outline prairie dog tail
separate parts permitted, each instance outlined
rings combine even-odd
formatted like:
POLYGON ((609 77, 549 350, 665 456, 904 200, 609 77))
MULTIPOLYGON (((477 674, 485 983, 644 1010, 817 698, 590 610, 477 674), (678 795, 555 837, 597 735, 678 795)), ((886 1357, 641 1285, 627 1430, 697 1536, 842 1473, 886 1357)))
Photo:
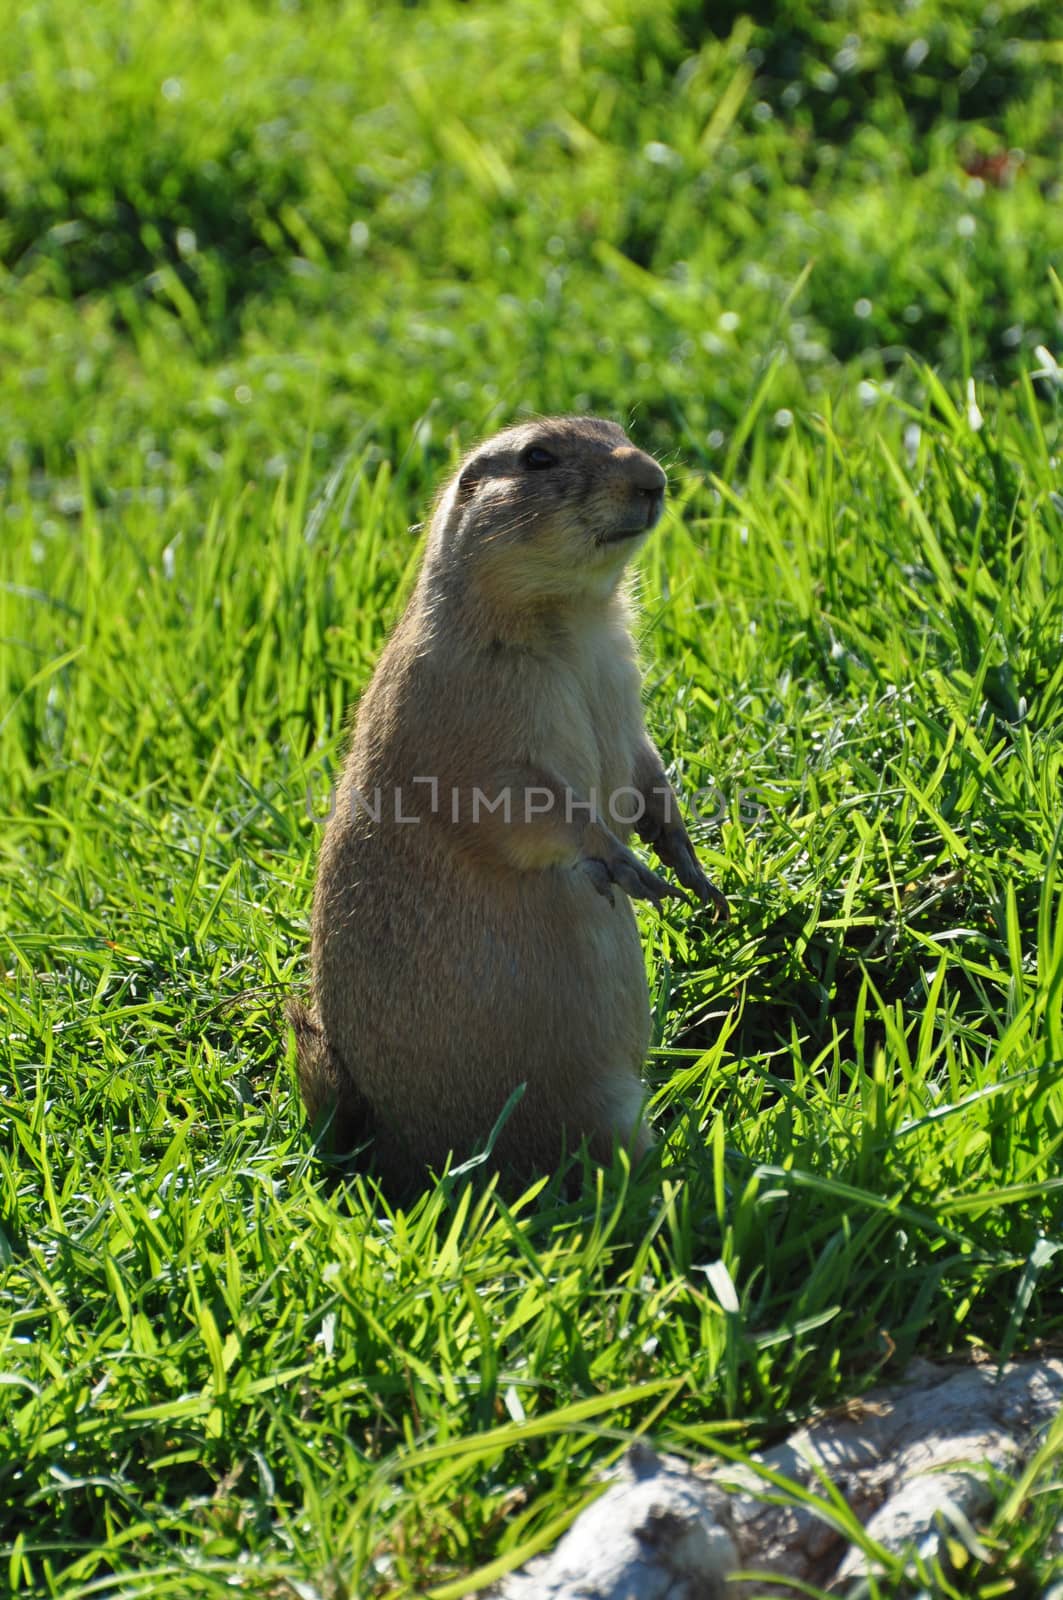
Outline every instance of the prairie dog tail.
POLYGON ((290 998, 285 1004, 285 1012, 295 1034, 297 1053, 297 1073, 300 1092, 311 1124, 318 1137, 327 1130, 325 1142, 332 1153, 343 1154, 364 1141, 371 1131, 371 1114, 368 1104, 355 1088, 336 1056, 319 1021, 308 1006, 290 998))

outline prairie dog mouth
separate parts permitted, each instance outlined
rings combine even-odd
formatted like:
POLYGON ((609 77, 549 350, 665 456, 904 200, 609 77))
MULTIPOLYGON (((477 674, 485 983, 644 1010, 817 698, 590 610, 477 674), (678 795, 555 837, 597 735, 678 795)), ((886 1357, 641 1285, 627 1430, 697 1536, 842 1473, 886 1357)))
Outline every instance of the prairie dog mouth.
POLYGON ((663 489, 649 489, 637 487, 634 494, 630 522, 620 526, 601 536, 598 542, 602 544, 614 543, 637 537, 650 531, 660 519, 663 510, 664 496, 663 489))
POLYGON ((639 494, 646 499, 646 530, 652 529, 660 519, 663 511, 664 499, 664 489, 639 490, 639 494))

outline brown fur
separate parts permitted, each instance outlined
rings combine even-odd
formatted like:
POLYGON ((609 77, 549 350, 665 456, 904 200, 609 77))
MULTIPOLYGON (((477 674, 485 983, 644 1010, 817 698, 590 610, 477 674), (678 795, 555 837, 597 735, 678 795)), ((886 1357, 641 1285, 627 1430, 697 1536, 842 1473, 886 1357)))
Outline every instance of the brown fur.
POLYGON ((523 1096, 502 1131, 495 1157, 526 1172, 548 1170, 585 1135, 600 1160, 620 1141, 638 1157, 651 1141, 642 1119, 641 1070, 651 1023, 643 957, 630 900, 678 893, 627 849, 631 828, 609 817, 606 798, 623 788, 625 810, 642 795, 647 809, 634 828, 698 897, 726 907, 698 865, 656 750, 645 732, 622 570, 659 515, 665 474, 612 423, 586 417, 522 422, 473 450, 437 501, 419 581, 360 704, 353 743, 319 857, 312 935, 313 1013, 293 1005, 302 1094, 312 1119, 335 1110, 338 1125, 357 1124, 367 1102, 375 1115, 377 1160, 385 1175, 404 1180, 481 1148, 512 1091, 524 1084, 523 1096), (487 810, 509 790, 511 813, 487 810), (602 814, 592 818, 585 806, 594 791, 602 814))

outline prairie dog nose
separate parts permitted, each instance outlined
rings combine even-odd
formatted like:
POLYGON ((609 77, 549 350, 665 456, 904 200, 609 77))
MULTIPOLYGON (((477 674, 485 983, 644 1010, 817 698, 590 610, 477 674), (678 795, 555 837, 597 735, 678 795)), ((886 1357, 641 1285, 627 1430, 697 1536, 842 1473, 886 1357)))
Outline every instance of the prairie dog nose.
POLYGON ((662 494, 667 484, 666 474, 653 458, 631 445, 624 445, 616 448, 612 453, 613 460, 625 470, 625 474, 635 487, 649 494, 662 494))

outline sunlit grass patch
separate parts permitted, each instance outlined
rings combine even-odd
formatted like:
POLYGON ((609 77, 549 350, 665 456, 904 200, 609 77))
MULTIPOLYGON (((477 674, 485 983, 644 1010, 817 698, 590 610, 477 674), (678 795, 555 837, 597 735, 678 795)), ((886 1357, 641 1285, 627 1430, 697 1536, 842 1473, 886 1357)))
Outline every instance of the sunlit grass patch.
MULTIPOLYGON (((4 289, 14 313, 0 329, 0 774, 0 1008, 0 1583, 19 1596, 389 1593, 473 1588, 554 1538, 635 1433, 680 1451, 742 1450, 898 1370, 912 1354, 1007 1357, 1060 1339, 1063 1106, 1063 507, 1060 490, 1060 289, 1045 268, 1061 235, 1045 67, 1056 49, 1043 7, 977 23, 946 4, 916 7, 923 57, 883 13, 847 47, 845 19, 793 15, 790 35, 738 18, 704 38, 689 11, 408 8, 211 9, 201 17, 54 4, 20 21, 1 107, 4 289), (642 919, 656 1025, 647 1079, 661 1147, 646 1169, 550 1180, 518 1200, 447 1178, 403 1212, 314 1153, 295 1095, 280 1002, 303 981, 313 858, 350 711, 409 588, 432 489, 466 442, 525 409, 605 411, 668 464, 671 506, 638 571, 647 717, 735 916, 725 928, 679 908, 642 919), (958 81, 976 44, 986 81, 958 81)), ((967 1592, 1024 1592, 1049 1580, 1060 1454, 1055 1433, 1000 1502, 967 1592)))

